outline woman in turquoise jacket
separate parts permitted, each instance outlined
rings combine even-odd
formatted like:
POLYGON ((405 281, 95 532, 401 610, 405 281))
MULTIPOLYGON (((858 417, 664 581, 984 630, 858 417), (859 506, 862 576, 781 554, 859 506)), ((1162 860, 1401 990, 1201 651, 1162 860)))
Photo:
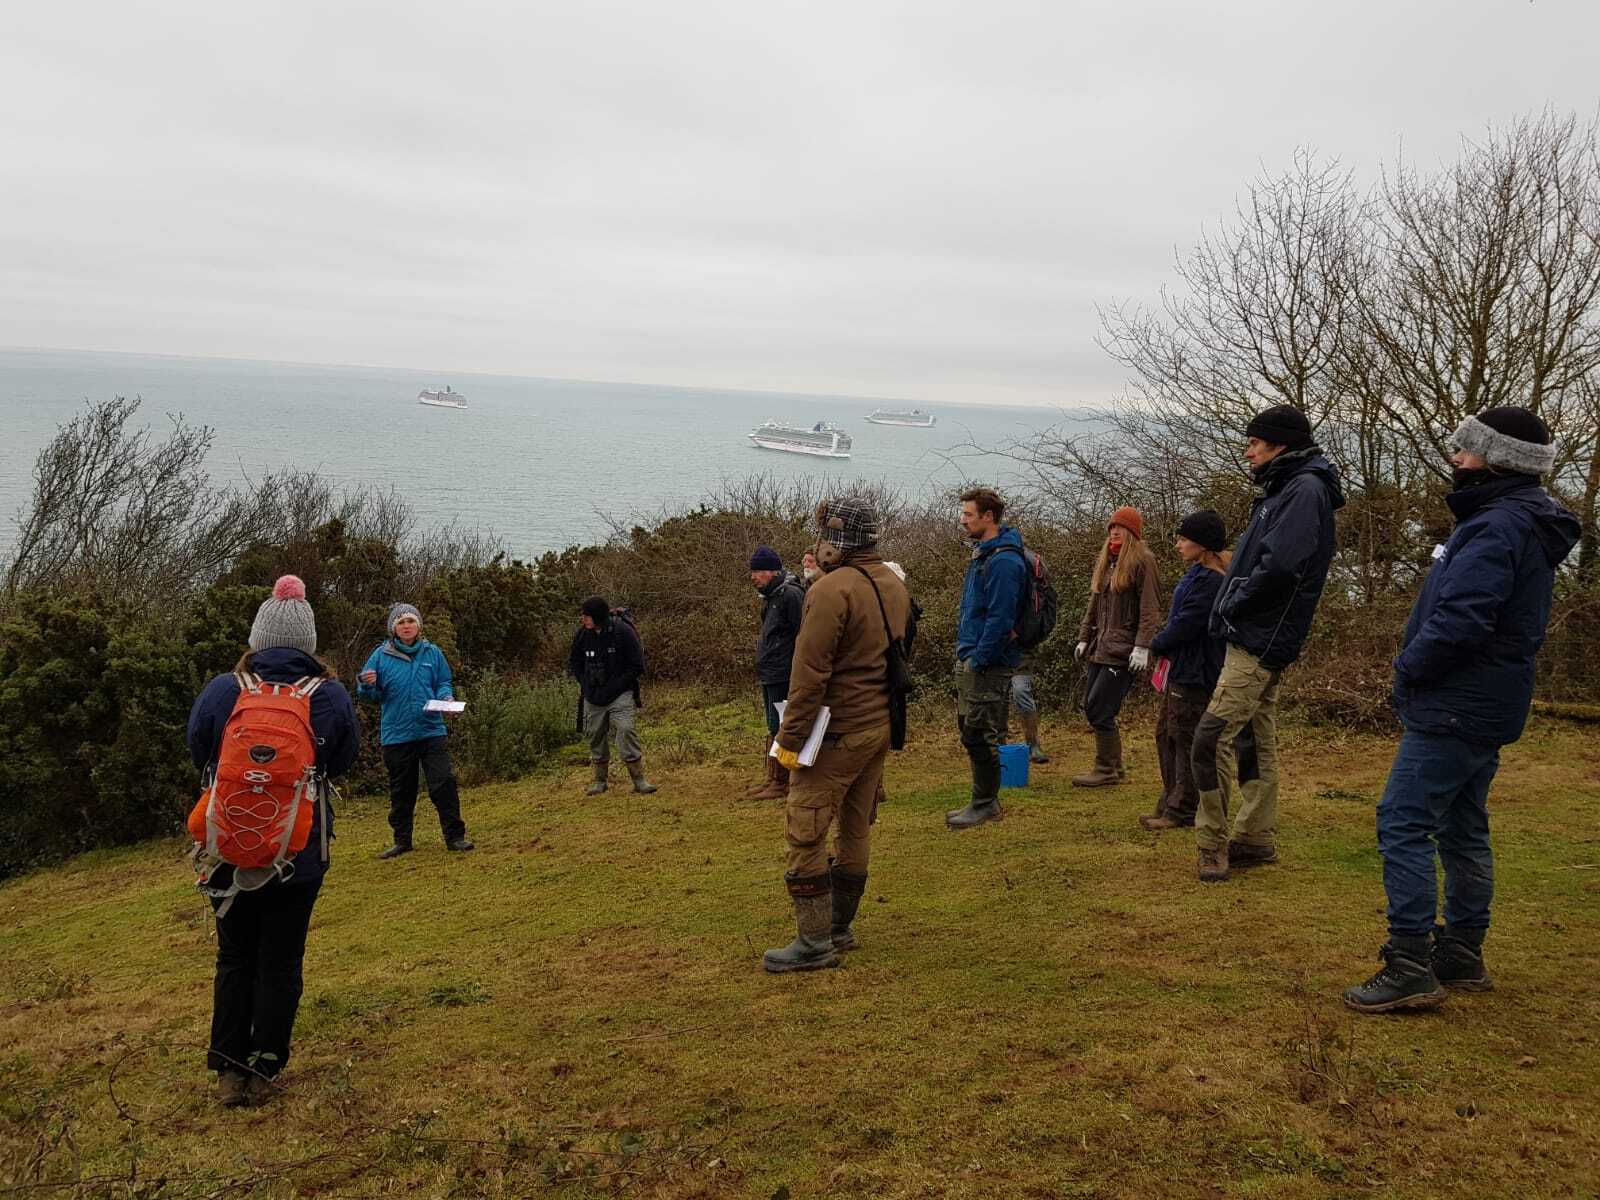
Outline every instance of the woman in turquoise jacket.
POLYGON ((359 675, 358 696, 380 702, 380 741, 390 789, 390 822, 394 843, 378 855, 382 859, 393 859, 412 850, 412 830, 420 772, 426 776, 429 796, 438 813, 445 844, 450 851, 473 850, 460 814, 458 786, 449 755, 443 714, 426 709, 431 700, 453 700, 452 672, 442 650, 421 636, 421 614, 412 604, 398 603, 390 609, 386 623, 390 636, 373 651, 359 675))

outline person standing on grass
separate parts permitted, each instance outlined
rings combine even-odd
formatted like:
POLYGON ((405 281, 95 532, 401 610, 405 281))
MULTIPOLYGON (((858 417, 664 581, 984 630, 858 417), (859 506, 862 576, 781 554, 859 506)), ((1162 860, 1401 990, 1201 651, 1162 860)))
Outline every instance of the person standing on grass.
MULTIPOLYGON (((1168 619, 1149 644, 1152 656, 1169 661, 1155 734, 1163 789, 1153 814, 1141 815, 1138 823, 1149 831, 1193 826, 1198 800, 1191 764, 1194 734, 1209 702, 1221 670, 1226 643, 1209 632, 1209 616, 1230 560, 1224 522, 1214 510, 1204 509, 1186 515, 1180 523, 1175 547, 1181 559, 1191 565, 1174 588, 1168 619)), ((1249 754, 1240 754, 1241 772, 1248 774, 1254 769, 1253 745, 1249 754)))
POLYGON ((426 778, 429 798, 437 810, 446 849, 458 852, 474 850, 461 816, 458 785, 449 754, 444 715, 427 709, 429 701, 454 699, 452 671, 440 647, 421 637, 422 621, 419 609, 407 603, 396 603, 389 611, 386 622, 390 637, 373 650, 359 676, 358 696, 380 702, 380 738, 384 764, 389 776, 391 845, 377 856, 388 861, 411 851, 420 772, 426 778))
POLYGON ((617 749, 637 794, 652 794, 658 789, 646 779, 642 762, 642 746, 636 727, 637 712, 641 705, 639 682, 645 668, 642 644, 624 609, 614 613, 604 597, 590 596, 581 603, 579 626, 570 649, 568 670, 580 685, 582 727, 588 741, 593 780, 585 794, 592 796, 604 793, 608 788, 609 736, 613 734, 617 749))
POLYGON ((1482 955, 1495 883, 1486 798, 1499 764, 1499 748, 1520 738, 1532 700, 1536 656, 1546 636, 1555 573, 1582 534, 1579 519, 1548 496, 1539 479, 1553 469, 1556 449, 1547 425, 1529 409, 1508 406, 1486 410, 1462 422, 1453 435, 1453 489, 1445 499, 1457 522, 1448 543, 1435 549, 1434 562, 1411 613, 1394 666, 1393 703, 1404 730, 1377 812, 1377 838, 1383 861, 1389 940, 1379 953, 1386 965, 1366 982, 1343 993, 1347 1006, 1368 1013, 1437 1006, 1445 997, 1440 985, 1478 992, 1493 988, 1482 955), (1444 867, 1445 923, 1436 927, 1435 851, 1444 867))
POLYGON ((1096 756, 1092 769, 1071 779, 1073 786, 1095 787, 1119 784, 1127 779, 1117 716, 1137 674, 1150 668, 1150 646, 1160 620, 1159 584, 1156 560, 1142 538, 1142 516, 1136 508, 1125 506, 1116 509, 1108 521, 1106 538, 1093 571, 1090 596, 1075 649, 1075 659, 1087 661, 1087 685, 1083 710, 1095 737, 1096 756))
POLYGON ((1001 523, 1007 504, 993 489, 975 488, 961 495, 960 526, 964 537, 974 544, 964 580, 957 632, 955 676, 958 705, 958 730, 971 767, 971 799, 966 807, 946 813, 946 827, 963 831, 1004 816, 999 801, 1000 771, 999 747, 1006 728, 1011 678, 1022 658, 1013 633, 1025 588, 1027 567, 1020 532, 1001 523))
MULTIPOLYGON (((207 1068, 218 1073, 218 1098, 224 1106, 259 1105, 273 1097, 278 1076, 289 1060, 291 1035, 303 989, 303 962, 310 920, 328 865, 325 850, 333 835, 331 806, 313 803, 310 835, 285 875, 225 900, 215 896, 217 951, 207 1068), (325 809, 329 828, 321 826, 325 809)), ((324 781, 344 774, 356 760, 361 732, 349 694, 327 665, 315 658, 317 643, 314 614, 301 579, 291 575, 277 579, 272 596, 260 605, 249 634, 248 649, 232 673, 212 677, 195 701, 188 721, 186 741, 195 766, 214 776, 221 753, 224 732, 245 680, 288 685, 318 680, 309 703, 317 775, 324 781)), ((224 865, 206 881, 215 890, 224 890, 234 868, 224 865)))
POLYGON ((1260 412, 1247 424, 1244 458, 1250 465, 1256 493, 1247 525, 1238 542, 1210 615, 1210 632, 1228 643, 1218 683, 1195 733, 1192 765, 1199 796, 1195 826, 1199 880, 1207 882, 1228 880, 1231 869, 1276 863, 1278 785, 1276 705, 1281 673, 1298 658, 1310 629, 1336 547, 1334 514, 1344 503, 1338 471, 1315 444, 1307 417, 1297 409, 1283 404, 1260 412), (1256 751, 1255 779, 1239 784, 1235 740, 1248 725, 1256 751))
POLYGON ((790 785, 789 770, 768 753, 780 723, 776 705, 787 697, 795 642, 800 626, 805 592, 795 577, 784 569, 779 555, 771 547, 759 546, 749 561, 750 578, 763 602, 761 624, 756 646, 755 661, 758 684, 761 690, 768 735, 763 752, 765 778, 746 792, 746 799, 782 799, 787 797, 790 785))
POLYGON ((871 823, 891 737, 888 655, 891 638, 904 639, 911 606, 905 586, 878 555, 879 517, 873 504, 863 497, 850 496, 824 501, 815 514, 820 537, 816 552, 823 574, 807 593, 784 716, 776 739, 780 762, 793 773, 787 805, 785 884, 794 906, 797 936, 789 945, 764 952, 763 969, 777 974, 838 966, 840 952, 857 947, 852 927, 867 879, 871 823), (801 767, 798 757, 824 705, 831 717, 813 766, 801 767), (827 855, 827 835, 836 824, 834 857, 827 855))

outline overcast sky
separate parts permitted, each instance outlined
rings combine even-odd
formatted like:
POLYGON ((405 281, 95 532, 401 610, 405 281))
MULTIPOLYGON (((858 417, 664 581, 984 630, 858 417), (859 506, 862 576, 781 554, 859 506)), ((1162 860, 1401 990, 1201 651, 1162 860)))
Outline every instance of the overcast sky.
POLYGON ((8 7, 0 54, 0 344, 204 355, 985 402, 1092 404, 1116 392, 1121 374, 1095 345, 1097 303, 1150 296, 1169 275, 1174 251, 1227 211, 1252 176, 1307 143, 1370 177, 1401 148, 1425 165, 1453 155, 1459 138, 1549 104, 1592 116, 1599 98, 1600 5, 1591 0, 1152 0, 791 3, 759 0, 522 3, 52 3, 8 7))

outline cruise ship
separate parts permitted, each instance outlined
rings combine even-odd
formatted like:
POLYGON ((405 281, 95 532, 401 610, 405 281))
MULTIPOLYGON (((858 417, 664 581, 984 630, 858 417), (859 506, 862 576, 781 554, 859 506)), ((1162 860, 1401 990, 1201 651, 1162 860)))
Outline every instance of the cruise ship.
POLYGON ((759 448, 834 458, 849 458, 852 444, 851 437, 831 422, 819 422, 808 428, 769 420, 751 432, 748 438, 759 448))
POLYGON ((463 409, 467 406, 463 394, 453 392, 448 384, 444 391, 426 390, 420 391, 418 395, 418 403, 425 405, 457 409, 463 409))
POLYGON ((883 425, 903 426, 927 428, 936 425, 936 418, 918 409, 914 409, 907 411, 878 409, 865 418, 868 422, 883 425))

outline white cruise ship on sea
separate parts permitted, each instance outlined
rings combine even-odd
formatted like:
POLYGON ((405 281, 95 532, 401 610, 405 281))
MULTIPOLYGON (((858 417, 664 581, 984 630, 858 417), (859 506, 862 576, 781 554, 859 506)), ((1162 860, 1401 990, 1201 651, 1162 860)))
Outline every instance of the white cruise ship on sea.
POLYGON ((812 427, 794 426, 769 420, 751 432, 748 438, 759 448, 834 458, 849 458, 852 444, 851 437, 831 422, 818 422, 812 427))
POLYGON ((896 410, 878 409, 865 418, 868 422, 883 425, 903 426, 927 428, 936 425, 936 418, 919 409, 905 410, 896 410))
POLYGON ((448 384, 444 391, 429 390, 425 389, 418 392, 418 403, 425 405, 457 409, 463 409, 467 406, 463 394, 453 392, 448 384))

